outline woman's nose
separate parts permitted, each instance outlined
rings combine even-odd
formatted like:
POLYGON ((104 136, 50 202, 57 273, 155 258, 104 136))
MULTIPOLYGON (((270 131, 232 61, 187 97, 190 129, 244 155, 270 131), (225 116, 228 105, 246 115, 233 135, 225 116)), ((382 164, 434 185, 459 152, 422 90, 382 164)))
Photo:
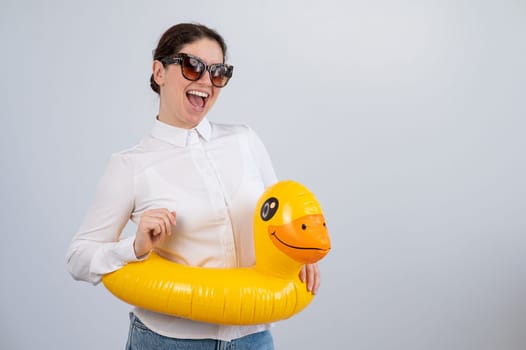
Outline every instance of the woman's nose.
POLYGON ((200 83, 212 86, 213 85, 211 79, 210 72, 207 70, 206 69, 204 73, 198 81, 200 83))

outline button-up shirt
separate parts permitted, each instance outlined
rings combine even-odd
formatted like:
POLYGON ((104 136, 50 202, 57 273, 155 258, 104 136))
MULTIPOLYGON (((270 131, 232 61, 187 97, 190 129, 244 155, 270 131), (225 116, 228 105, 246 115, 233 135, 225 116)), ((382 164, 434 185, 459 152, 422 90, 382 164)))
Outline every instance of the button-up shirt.
MULTIPOLYGON (((277 181, 270 159, 264 146, 251 128, 241 125, 228 125, 212 123, 205 118, 198 126, 192 129, 178 128, 156 120, 151 133, 133 148, 113 154, 97 187, 95 198, 69 248, 67 255, 68 268, 74 278, 98 284, 104 274, 111 272, 137 259, 133 247, 134 237, 121 238, 122 230, 130 219, 138 225, 142 213, 150 209, 163 208, 176 212, 176 226, 172 228, 172 235, 156 245, 155 250, 161 255, 178 263, 203 267, 242 267, 251 266, 255 263, 252 221, 256 202, 264 189, 277 181)), ((165 336, 180 338, 209 338, 229 340, 266 329, 269 325, 243 326, 230 326, 202 323, 135 308, 134 311, 141 321, 154 331, 165 336)))

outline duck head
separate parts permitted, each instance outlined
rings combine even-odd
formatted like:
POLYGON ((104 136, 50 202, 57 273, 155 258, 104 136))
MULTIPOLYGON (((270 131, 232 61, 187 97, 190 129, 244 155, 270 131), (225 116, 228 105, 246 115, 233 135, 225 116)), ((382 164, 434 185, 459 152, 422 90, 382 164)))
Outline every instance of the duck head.
POLYGON ((297 274, 302 265, 316 262, 323 258, 330 250, 330 240, 324 217, 320 206, 314 195, 304 186, 297 182, 290 180, 286 180, 277 183, 267 189, 258 201, 254 215, 254 225, 256 261, 256 269, 268 273, 285 277, 290 275, 297 274))

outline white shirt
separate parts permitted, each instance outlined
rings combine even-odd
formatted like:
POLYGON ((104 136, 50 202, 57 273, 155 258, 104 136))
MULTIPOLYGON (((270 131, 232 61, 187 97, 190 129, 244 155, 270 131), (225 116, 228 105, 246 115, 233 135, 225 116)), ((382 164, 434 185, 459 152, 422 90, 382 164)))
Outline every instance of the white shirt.
MULTIPOLYGON (((119 268, 132 261, 137 261, 133 247, 134 237, 120 239, 122 230, 130 219, 138 225, 142 213, 150 209, 163 208, 176 212, 176 226, 172 228, 172 235, 154 248, 158 253, 178 263, 204 267, 241 267, 252 266, 255 262, 253 242, 253 211, 257 201, 264 189, 277 181, 270 159, 264 146, 252 129, 241 125, 227 125, 212 123, 205 118, 195 129, 181 129, 156 120, 150 135, 146 137, 135 147, 112 155, 106 170, 98 185, 94 201, 70 246, 67 255, 68 268, 74 278, 96 284, 100 282, 103 275, 119 268)), ((242 326, 228 326, 197 322, 135 308, 134 312, 144 324, 156 332, 169 337, 193 339, 206 338, 229 340, 267 329, 270 325, 242 326)))

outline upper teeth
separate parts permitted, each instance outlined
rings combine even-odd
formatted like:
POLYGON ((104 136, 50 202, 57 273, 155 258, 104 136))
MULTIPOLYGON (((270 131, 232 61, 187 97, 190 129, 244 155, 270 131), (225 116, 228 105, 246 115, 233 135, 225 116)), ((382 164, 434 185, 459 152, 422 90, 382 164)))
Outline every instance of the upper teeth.
POLYGON ((196 95, 201 97, 206 98, 208 97, 208 94, 204 92, 193 90, 189 91, 188 90, 188 94, 196 95))

